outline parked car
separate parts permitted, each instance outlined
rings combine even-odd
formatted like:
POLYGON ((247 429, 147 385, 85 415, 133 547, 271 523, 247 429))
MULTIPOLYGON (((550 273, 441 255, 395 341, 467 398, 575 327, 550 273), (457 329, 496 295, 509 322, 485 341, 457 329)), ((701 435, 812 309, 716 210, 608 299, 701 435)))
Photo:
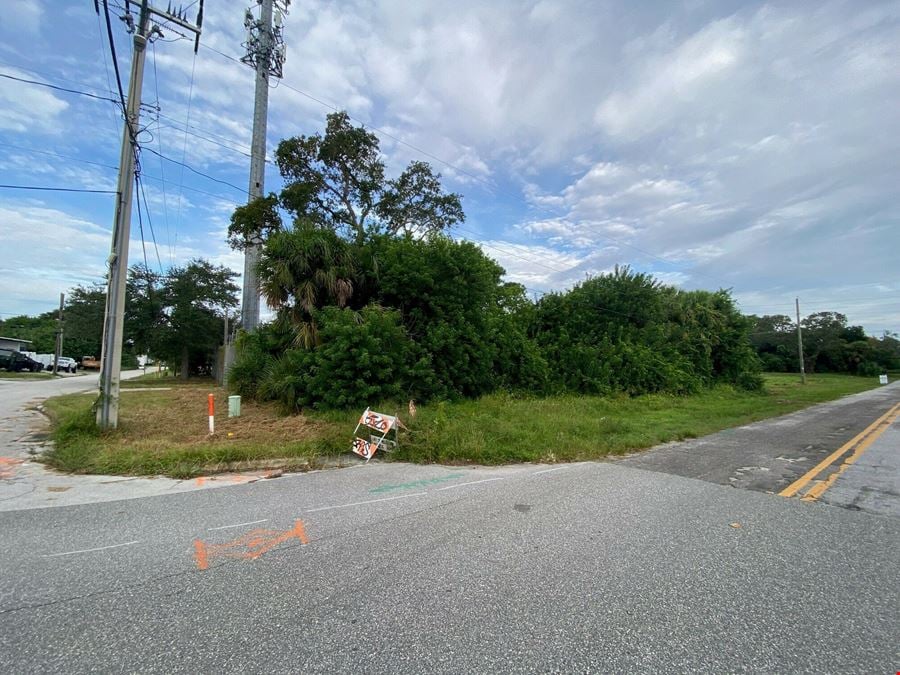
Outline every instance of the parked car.
MULTIPOLYGON (((74 358, 68 357, 64 357, 59 357, 58 368, 59 371, 63 371, 71 373, 75 373, 77 369, 77 363, 74 358)), ((51 370, 52 368, 52 362, 51 364, 51 370)))
POLYGON ((40 372, 44 369, 42 364, 23 353, 18 351, 5 349, 0 349, 0 367, 12 372, 19 372, 23 371, 36 372, 40 372))
POLYGON ((83 369, 94 369, 99 370, 101 366, 100 359, 98 359, 93 356, 83 356, 81 361, 81 365, 83 369))
POLYGON ((13 369, 10 366, 13 361, 13 357, 14 353, 13 350, 5 349, 0 349, 0 369, 11 370, 13 369))
POLYGON ((21 353, 42 364, 44 370, 52 370, 54 355, 52 354, 39 354, 35 352, 23 350, 21 353))

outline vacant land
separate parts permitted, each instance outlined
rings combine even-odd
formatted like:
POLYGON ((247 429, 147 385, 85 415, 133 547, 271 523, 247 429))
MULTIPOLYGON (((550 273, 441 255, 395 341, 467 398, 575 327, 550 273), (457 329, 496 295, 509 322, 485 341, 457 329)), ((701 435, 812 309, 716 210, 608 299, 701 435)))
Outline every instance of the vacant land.
MULTIPOLYGON (((419 406, 416 417, 410 419, 406 403, 372 406, 379 411, 399 415, 409 430, 401 431, 399 448, 390 456, 394 459, 417 462, 494 464, 533 461, 549 462, 591 459, 647 448, 663 442, 694 437, 784 413, 877 386, 877 379, 837 375, 815 375, 802 387, 796 375, 766 375, 766 392, 753 394, 722 386, 691 396, 650 395, 635 397, 566 396, 534 398, 497 394, 470 401, 419 406)), ((275 406, 244 401, 240 418, 227 419, 227 393, 210 382, 179 383, 175 378, 148 378, 123 385, 119 430, 102 434, 95 429, 91 395, 70 395, 50 399, 45 406, 53 421, 55 446, 45 460, 60 471, 188 477, 210 472, 258 467, 303 470, 349 454, 349 445, 360 410, 280 416, 275 406), (208 435, 207 394, 214 393, 217 411, 215 435, 208 435)))

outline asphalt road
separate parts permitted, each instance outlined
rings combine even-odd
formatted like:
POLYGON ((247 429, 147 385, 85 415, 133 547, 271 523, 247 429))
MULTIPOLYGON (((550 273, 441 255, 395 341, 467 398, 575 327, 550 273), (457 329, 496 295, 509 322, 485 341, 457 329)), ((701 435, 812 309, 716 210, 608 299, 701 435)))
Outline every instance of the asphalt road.
MULTIPOLYGON (((891 384, 789 414, 683 442, 670 443, 620 460, 623 465, 698 479, 728 486, 774 493, 780 492, 862 431, 876 419, 900 401, 900 381, 891 384)), ((885 478, 892 483, 898 499, 894 503, 887 494, 884 508, 900 517, 900 465, 897 471, 885 472, 885 478)), ((857 483, 857 492, 868 488, 871 476, 857 483)), ((896 444, 891 444, 885 452, 896 454, 896 444)))
MULTIPOLYGON (((0 672, 492 672, 895 672, 900 664, 900 518, 790 499, 752 489, 734 489, 724 458, 718 470, 708 458, 706 473, 727 476, 722 484, 619 463, 472 468, 378 464, 291 476, 245 485, 111 502, 0 512, 0 672)), ((859 409, 855 426, 864 427, 884 402, 863 396, 844 402, 859 409)), ((813 434, 821 418, 811 415, 808 424, 781 421, 785 440, 813 434)), ((847 428, 830 441, 835 448, 854 429, 847 428)))

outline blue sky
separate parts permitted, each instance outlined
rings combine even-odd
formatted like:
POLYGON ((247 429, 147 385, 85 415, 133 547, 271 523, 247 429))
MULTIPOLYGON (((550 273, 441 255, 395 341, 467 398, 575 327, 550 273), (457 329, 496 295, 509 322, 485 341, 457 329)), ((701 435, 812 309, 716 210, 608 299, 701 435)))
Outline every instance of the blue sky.
MULTIPOLYGON (((900 2, 603 1, 541 1, 444 2, 293 1, 285 26, 285 79, 270 90, 269 150, 283 137, 319 131, 332 104, 378 130, 388 167, 397 172, 411 159, 429 160, 444 176, 446 187, 463 194, 467 220, 453 235, 478 242, 508 273, 535 293, 566 287, 623 263, 685 288, 731 288, 746 313, 791 314, 796 295, 804 312, 838 310, 871 333, 900 330, 899 213, 896 204, 900 173, 900 2)), ((142 127, 142 145, 218 180, 211 180, 145 150, 141 163, 154 246, 146 212, 143 225, 149 264, 162 269, 199 255, 241 271, 243 259, 223 242, 230 213, 246 197, 253 90, 251 69, 221 55, 242 56, 243 2, 207 0, 200 51, 171 31, 149 48, 143 97, 142 127)), ((113 195, 0 190, 0 316, 48 311, 68 287, 101 280, 110 244, 113 195)), ((112 103, 0 77, 0 184, 114 190, 123 121, 112 103)), ((116 86, 104 26, 89 0, 4 0, 0 36, 0 74, 112 97, 116 86)), ((123 23, 112 17, 122 77, 127 78, 132 48, 123 23)), ((130 262, 144 260, 135 211, 130 262)), ((281 179, 270 165, 265 189, 278 191, 281 179)))

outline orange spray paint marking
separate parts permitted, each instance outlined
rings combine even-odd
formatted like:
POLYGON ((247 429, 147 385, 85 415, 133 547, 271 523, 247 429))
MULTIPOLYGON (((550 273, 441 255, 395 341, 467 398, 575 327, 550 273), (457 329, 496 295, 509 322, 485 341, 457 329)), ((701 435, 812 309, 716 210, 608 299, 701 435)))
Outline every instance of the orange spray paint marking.
POLYGON ((23 463, 23 459, 4 457, 0 457, 0 480, 12 479, 15 475, 16 471, 15 467, 23 463))
POLYGON ((200 540, 195 540, 195 560, 197 565, 200 570, 206 570, 208 567, 208 558, 206 546, 204 542, 200 540))
POLYGON ((235 540, 222 544, 208 544, 200 540, 195 540, 195 559, 198 569, 203 570, 208 569, 210 558, 219 557, 248 560, 254 560, 281 544, 292 539, 297 539, 304 545, 308 544, 309 540, 302 521, 297 519, 293 528, 284 532, 259 528, 251 531, 235 540))

